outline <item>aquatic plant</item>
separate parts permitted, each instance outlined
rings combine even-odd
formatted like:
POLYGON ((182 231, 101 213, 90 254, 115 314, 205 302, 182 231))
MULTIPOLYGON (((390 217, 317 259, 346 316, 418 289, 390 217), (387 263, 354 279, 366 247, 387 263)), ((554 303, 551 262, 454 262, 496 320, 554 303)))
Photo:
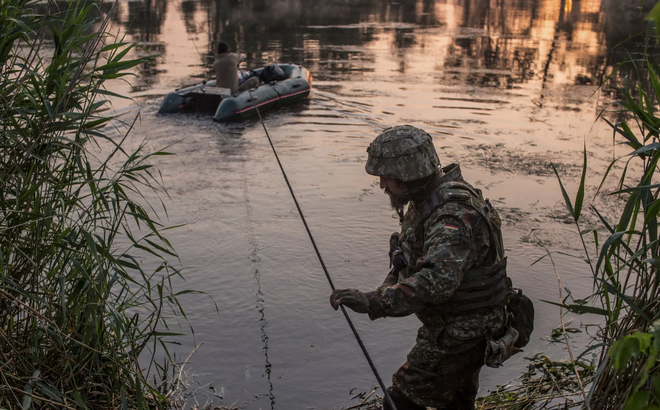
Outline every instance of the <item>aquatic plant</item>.
MULTIPOLYGON (((588 171, 587 154, 585 147, 581 179, 574 198, 569 195, 558 171, 554 168, 566 208, 583 246, 584 260, 593 277, 593 294, 576 300, 571 294, 558 303, 550 302, 579 315, 588 314, 602 318, 602 323, 591 344, 573 363, 574 371, 564 373, 563 383, 548 379, 545 387, 553 386, 555 402, 549 407, 544 395, 529 387, 530 376, 527 372, 517 384, 503 388, 482 399, 480 408, 485 409, 493 400, 504 408, 523 401, 528 405, 514 408, 587 408, 596 409, 653 410, 660 409, 660 294, 658 222, 660 211, 660 185, 655 174, 660 158, 660 118, 656 115, 660 99, 660 67, 647 51, 651 35, 647 35, 643 54, 640 58, 631 57, 617 66, 610 79, 623 67, 632 66, 632 72, 637 74, 633 84, 618 90, 622 98, 612 104, 612 114, 622 120, 614 122, 602 117, 612 127, 615 145, 627 147, 627 154, 612 160, 605 173, 595 195, 616 196, 623 200, 624 205, 615 221, 609 220, 592 204, 589 209, 601 223, 598 228, 583 229, 581 218, 584 213, 586 175, 588 171), (620 169, 615 188, 608 192, 602 192, 614 169, 620 169), (583 365, 579 358, 586 357, 588 353, 597 353, 594 367, 583 365), (571 383, 566 381, 581 379, 585 383, 571 383)), ((555 372, 567 366, 555 366, 555 372)))
MULTIPOLYGON (((612 161, 605 174, 599 190, 615 165, 623 163, 616 190, 608 194, 623 197, 626 201, 616 224, 610 223, 592 206, 606 230, 605 242, 599 238, 597 230, 592 231, 597 250, 588 261, 594 275, 594 294, 589 298, 595 306, 592 313, 600 314, 606 321, 597 338, 602 345, 598 369, 588 398, 595 408, 604 409, 624 408, 628 410, 660 408, 660 368, 656 364, 660 343, 655 323, 660 317, 660 286, 658 248, 658 215, 660 211, 660 184, 655 183, 660 155, 660 117, 656 116, 656 109, 660 96, 660 67, 648 53, 648 35, 643 57, 639 59, 632 58, 623 64, 633 64, 642 79, 651 85, 648 91, 642 86, 620 90, 624 98, 614 105, 630 119, 616 123, 608 122, 622 145, 629 147, 629 153, 612 161), (635 165, 639 167, 637 171, 630 170, 635 165)), ((574 217, 576 227, 580 227, 578 217, 574 217)), ((577 195, 585 195, 582 186, 577 195)), ((563 190, 566 202, 570 203, 563 190)))
POLYGON ((169 323, 184 314, 171 283, 181 273, 167 262, 177 255, 163 234, 164 229, 147 198, 148 191, 163 195, 158 174, 148 161, 154 156, 169 154, 164 151, 147 153, 143 145, 131 152, 123 147, 134 123, 127 123, 122 135, 112 134, 119 121, 107 113, 108 97, 120 97, 104 88, 105 81, 121 78, 144 60, 125 58, 134 46, 108 33, 109 16, 103 19, 97 3, 72 0, 66 3, 42 2, 27 0, 0 0, 0 386, 0 408, 54 408, 81 409, 166 407, 178 381, 164 374, 176 367, 167 347, 175 333, 169 323), (154 357, 156 349, 161 349, 163 362, 154 357))

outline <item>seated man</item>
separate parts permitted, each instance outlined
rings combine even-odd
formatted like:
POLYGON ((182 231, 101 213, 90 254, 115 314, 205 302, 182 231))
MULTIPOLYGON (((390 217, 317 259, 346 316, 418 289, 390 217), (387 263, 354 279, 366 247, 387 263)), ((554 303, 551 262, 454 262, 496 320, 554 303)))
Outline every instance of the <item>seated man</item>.
POLYGON ((232 53, 228 44, 224 42, 220 42, 218 46, 218 55, 214 63, 213 68, 216 75, 216 87, 230 88, 232 95, 236 95, 249 89, 258 87, 259 83, 258 78, 254 77, 245 80, 239 87, 238 66, 243 59, 239 54, 232 53))

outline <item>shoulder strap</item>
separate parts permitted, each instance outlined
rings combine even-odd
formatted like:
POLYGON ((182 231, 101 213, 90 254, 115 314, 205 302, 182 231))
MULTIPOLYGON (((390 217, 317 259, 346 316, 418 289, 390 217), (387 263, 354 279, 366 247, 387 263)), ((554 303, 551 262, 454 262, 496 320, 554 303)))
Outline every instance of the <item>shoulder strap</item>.
POLYGON ((479 194, 471 187, 465 183, 455 181, 451 181, 439 185, 437 189, 433 191, 419 207, 419 213, 423 221, 430 216, 437 208, 443 205, 447 202, 469 202, 470 196, 479 197, 479 194))
POLYGON ((463 203, 471 207, 481 215, 487 224, 498 255, 498 260, 504 259, 504 248, 500 234, 500 227, 495 224, 490 215, 494 210, 489 200, 483 198, 480 191, 476 190, 466 183, 457 181, 451 181, 439 185, 419 207, 419 212, 422 221, 426 220, 436 209, 448 202, 458 202, 463 203))

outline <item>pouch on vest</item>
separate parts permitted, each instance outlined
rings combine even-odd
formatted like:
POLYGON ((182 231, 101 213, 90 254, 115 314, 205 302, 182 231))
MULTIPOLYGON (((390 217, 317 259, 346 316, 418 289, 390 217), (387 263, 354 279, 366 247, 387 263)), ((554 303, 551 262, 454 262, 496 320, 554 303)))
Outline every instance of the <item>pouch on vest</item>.
POLYGON ((508 312, 512 315, 511 326, 519 332, 519 337, 514 346, 518 348, 521 348, 527 345, 533 332, 534 322, 534 308, 533 303, 520 289, 512 288, 513 293, 507 306, 508 312))
POLYGON ((519 338, 519 332, 511 326, 509 326, 506 333, 500 338, 496 340, 488 340, 487 342, 485 356, 485 364, 490 367, 495 368, 502 366, 504 362, 513 355, 521 351, 521 349, 515 346, 519 338))
POLYGON ((533 332, 534 316, 534 311, 533 302, 523 293, 521 289, 512 288, 506 308, 508 313, 507 322, 507 332, 501 338, 494 340, 488 340, 485 355, 485 364, 490 367, 496 368, 502 366, 504 361, 513 355, 521 351, 523 347, 527 345, 533 332))

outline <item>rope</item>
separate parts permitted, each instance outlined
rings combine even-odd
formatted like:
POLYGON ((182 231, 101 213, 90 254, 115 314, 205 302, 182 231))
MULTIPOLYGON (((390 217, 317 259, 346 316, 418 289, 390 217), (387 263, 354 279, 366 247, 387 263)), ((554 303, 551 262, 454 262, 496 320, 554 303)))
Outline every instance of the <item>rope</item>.
MULTIPOLYGON (((334 291, 335 287, 318 248, 300 206, 280 160, 264 122, 257 105, 255 104, 256 110, 275 157, 294 202, 306 230, 332 290, 334 291)), ((397 409, 378 372, 364 344, 352 322, 344 306, 340 305, 341 310, 353 333, 363 353, 367 360, 370 367, 383 391, 384 396, 392 410, 397 410, 397 409)), ((248 90, 251 100, 253 97, 250 89, 248 90)))

